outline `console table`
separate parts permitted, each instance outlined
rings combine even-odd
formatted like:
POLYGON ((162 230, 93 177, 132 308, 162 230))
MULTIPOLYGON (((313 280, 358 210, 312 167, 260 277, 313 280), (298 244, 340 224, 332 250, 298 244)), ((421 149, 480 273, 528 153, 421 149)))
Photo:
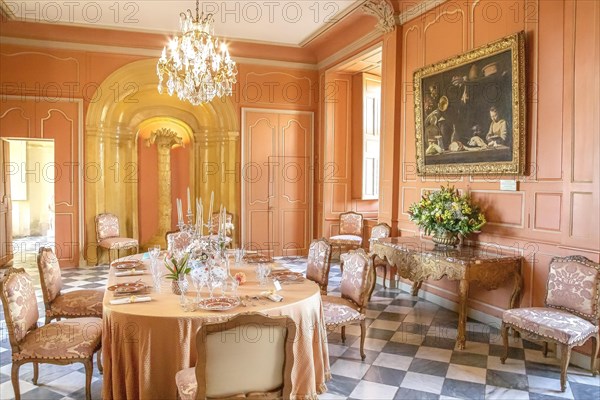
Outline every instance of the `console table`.
POLYGON ((424 280, 438 280, 444 277, 459 281, 459 316, 457 340, 457 347, 462 350, 465 346, 466 336, 467 302, 470 283, 475 282, 487 290, 494 290, 506 283, 511 277, 514 281, 514 286, 509 305, 510 309, 516 307, 518 302, 522 286, 521 266, 523 257, 501 255, 497 249, 467 246, 461 246, 456 248, 435 246, 431 241, 415 237, 398 237, 380 239, 373 244, 373 255, 385 260, 391 265, 396 266, 398 275, 413 282, 412 296, 416 296, 424 280))

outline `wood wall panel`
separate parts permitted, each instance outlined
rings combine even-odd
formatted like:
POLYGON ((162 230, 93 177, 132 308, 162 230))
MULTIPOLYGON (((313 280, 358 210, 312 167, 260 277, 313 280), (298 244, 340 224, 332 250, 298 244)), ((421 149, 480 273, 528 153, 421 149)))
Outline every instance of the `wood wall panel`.
POLYGON ((0 110, 0 132, 3 137, 17 137, 21 138, 34 137, 35 133, 35 127, 33 123, 35 119, 35 108, 33 103, 26 103, 8 100, 9 101, 2 102, 2 107, 0 110))
POLYGON ((549 231, 559 233, 561 229, 562 193, 534 193, 534 216, 533 229, 549 231))
POLYGON ((594 200, 594 194, 591 192, 573 192, 571 195, 571 219, 570 236, 576 239, 583 239, 590 240, 595 238, 596 242, 600 236, 600 227, 598 224, 598 209, 593 210, 594 200))
POLYGON ((517 193, 477 190, 471 190, 471 198, 485 210, 486 218, 489 224, 493 224, 519 228, 524 228, 523 216, 524 212, 524 193, 517 193))
POLYGON ((466 10, 457 2, 453 2, 439 9, 435 14, 429 14, 425 19, 423 31, 423 42, 424 56, 423 65, 427 65, 453 56, 467 50, 467 38, 468 30, 466 15, 466 10))

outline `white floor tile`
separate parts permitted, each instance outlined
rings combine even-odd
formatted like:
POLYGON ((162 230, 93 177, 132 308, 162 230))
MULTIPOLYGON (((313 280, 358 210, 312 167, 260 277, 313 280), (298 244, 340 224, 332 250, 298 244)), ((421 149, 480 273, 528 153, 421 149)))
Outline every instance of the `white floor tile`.
POLYGON ((432 347, 422 346, 418 349, 416 354, 416 358, 418 358, 436 361, 449 363, 452 355, 452 350, 441 349, 432 347))
POLYGON ((519 360, 508 358, 504 364, 502 364, 499 357, 489 356, 487 366, 488 369, 521 374, 526 374, 525 363, 523 360, 519 360))
POLYGON ((387 330, 396 331, 401 324, 401 322, 395 321, 380 320, 376 320, 369 326, 372 328, 382 329, 387 330))
MULTIPOLYGON (((14 392, 12 383, 9 379, 7 382, 0 383, 0 399, 9 399, 14 398, 14 392)), ((21 395, 30 391, 37 387, 30 382, 28 382, 20 379, 19 386, 21 395)))
POLYGON ((435 376, 412 372, 408 371, 406 374, 400 386, 400 387, 437 394, 440 394, 444 383, 444 378, 435 376))
POLYGON ((551 396, 559 397, 569 399, 573 399, 573 394, 570 387, 568 380, 565 392, 561 392, 560 383, 560 379, 555 379, 543 377, 538 376, 528 375, 529 392, 533 392, 551 396))
POLYGON ((361 379, 370 367, 370 365, 366 363, 352 361, 348 360, 338 359, 331 368, 331 373, 335 375, 339 375, 351 378, 357 379, 361 379))
POLYGON ((380 353, 377 357, 372 365, 379 366, 406 371, 407 371, 412 361, 412 357, 391 354, 385 353, 380 353))
POLYGON ((398 389, 397 387, 393 386, 386 385, 378 383, 366 381, 361 381, 355 388, 350 395, 350 397, 358 399, 365 399, 380 400, 393 399, 395 394, 398 389))
MULTIPOLYGON (((365 350, 369 350, 376 351, 380 352, 383 348, 388 342, 385 340, 376 339, 372 338, 367 338, 365 339, 364 348, 365 350)), ((360 339, 354 342, 351 347, 358 348, 360 348, 360 339)))
POLYGON ((486 387, 485 400, 529 400, 529 393, 526 391, 518 390, 488 385, 486 387))
POLYGON ((446 374, 446 378, 476 383, 485 384, 487 372, 485 368, 481 368, 464 365, 454 364, 450 364, 448 370, 446 374))

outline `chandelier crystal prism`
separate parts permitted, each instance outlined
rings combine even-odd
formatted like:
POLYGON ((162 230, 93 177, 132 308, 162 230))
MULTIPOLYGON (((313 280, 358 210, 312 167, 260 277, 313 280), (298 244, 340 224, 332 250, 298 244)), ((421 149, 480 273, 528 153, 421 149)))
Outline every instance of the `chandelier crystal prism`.
POLYGON ((164 47, 160 58, 157 64, 157 74, 159 79, 158 92, 162 94, 165 86, 170 97, 176 92, 179 99, 195 105, 211 101, 215 97, 231 96, 233 87, 236 82, 237 70, 236 64, 231 58, 226 44, 214 36, 213 22, 214 22, 212 14, 199 14, 199 0, 197 0, 195 19, 190 9, 184 13, 180 13, 180 22, 181 34, 169 41, 168 45, 164 47))

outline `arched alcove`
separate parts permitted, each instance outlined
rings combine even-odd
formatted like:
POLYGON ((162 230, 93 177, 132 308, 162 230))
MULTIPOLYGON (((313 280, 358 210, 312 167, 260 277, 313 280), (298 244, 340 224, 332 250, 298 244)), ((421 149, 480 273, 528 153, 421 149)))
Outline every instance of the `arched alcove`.
MULTIPOLYGON (((137 137, 142 126, 149 121, 158 121, 162 119, 187 127, 191 134, 190 144, 193 169, 190 173, 189 184, 193 196, 207 199, 214 190, 216 204, 223 203, 237 218, 238 214, 239 185, 235 175, 227 175, 225 171, 235 171, 239 137, 239 121, 235 107, 230 98, 221 98, 196 106, 157 91, 156 60, 148 59, 127 64, 109 75, 97 89, 88 109, 85 124, 85 150, 86 164, 84 168, 86 211, 86 249, 94 248, 96 241, 94 217, 101 212, 111 212, 119 216, 122 236, 139 238, 139 224, 144 215, 139 214, 138 165, 137 137)), ((95 257, 95 251, 86 251, 88 262, 95 257)), ((182 198, 185 193, 176 194, 182 198)))

